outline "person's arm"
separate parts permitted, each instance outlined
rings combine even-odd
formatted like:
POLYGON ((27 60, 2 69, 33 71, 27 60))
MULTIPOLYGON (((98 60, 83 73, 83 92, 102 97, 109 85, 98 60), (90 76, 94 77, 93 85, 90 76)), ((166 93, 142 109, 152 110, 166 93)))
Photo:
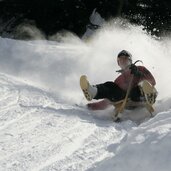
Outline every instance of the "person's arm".
POLYGON ((147 80, 148 81, 154 86, 156 85, 156 82, 154 77, 151 73, 147 68, 143 67, 142 70, 143 75, 143 79, 147 80))
POLYGON ((133 64, 130 66, 131 74, 132 74, 136 77, 141 79, 139 80, 146 80, 149 81, 154 87, 156 84, 156 82, 153 76, 149 70, 143 66, 137 66, 133 64))

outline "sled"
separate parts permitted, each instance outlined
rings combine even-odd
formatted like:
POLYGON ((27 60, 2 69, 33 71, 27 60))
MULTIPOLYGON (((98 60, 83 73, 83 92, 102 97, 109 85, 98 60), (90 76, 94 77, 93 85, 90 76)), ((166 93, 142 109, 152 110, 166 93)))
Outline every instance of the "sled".
POLYGON ((146 80, 145 80, 141 82, 140 81, 139 85, 141 93, 142 94, 143 100, 142 100, 138 102, 133 101, 129 98, 128 97, 122 100, 115 102, 113 102, 113 106, 115 107, 113 116, 113 120, 116 121, 120 119, 118 115, 124 111, 124 109, 132 109, 130 110, 140 107, 145 107, 151 115, 152 116, 153 111, 154 113, 154 109, 153 105, 157 96, 157 92, 155 88, 146 80))

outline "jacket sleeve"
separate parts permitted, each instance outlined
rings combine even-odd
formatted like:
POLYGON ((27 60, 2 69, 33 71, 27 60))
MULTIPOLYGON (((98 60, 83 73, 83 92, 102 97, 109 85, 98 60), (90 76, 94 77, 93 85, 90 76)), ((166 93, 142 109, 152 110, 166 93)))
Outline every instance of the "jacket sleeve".
POLYGON ((139 66, 138 68, 141 73, 142 71, 142 75, 141 79, 144 80, 144 79, 147 80, 154 86, 156 85, 156 82, 154 77, 148 69, 142 66, 139 66))

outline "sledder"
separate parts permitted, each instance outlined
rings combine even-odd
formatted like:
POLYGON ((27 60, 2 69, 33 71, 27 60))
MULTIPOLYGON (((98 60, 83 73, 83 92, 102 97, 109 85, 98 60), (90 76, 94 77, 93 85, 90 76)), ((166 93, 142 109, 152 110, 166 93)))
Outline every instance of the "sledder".
POLYGON ((115 121, 119 119, 119 113, 123 112, 124 108, 131 109, 141 106, 146 108, 151 114, 154 110, 152 105, 155 103, 155 100, 157 96, 157 92, 155 88, 154 87, 156 83, 156 82, 153 76, 148 69, 143 66, 136 66, 136 61, 133 65, 132 60, 132 56, 128 51, 124 50, 123 50, 118 54, 117 59, 118 65, 120 66, 121 70, 117 71, 121 74, 113 81, 115 82, 109 81, 101 84, 93 85, 89 84, 89 83, 86 76, 84 75, 80 77, 80 85, 83 92, 87 100, 90 101, 93 99, 103 99, 102 101, 95 103, 90 103, 88 104, 88 108, 93 110, 104 109, 110 105, 114 105, 115 109, 115 111, 113 115, 113 118, 115 121))

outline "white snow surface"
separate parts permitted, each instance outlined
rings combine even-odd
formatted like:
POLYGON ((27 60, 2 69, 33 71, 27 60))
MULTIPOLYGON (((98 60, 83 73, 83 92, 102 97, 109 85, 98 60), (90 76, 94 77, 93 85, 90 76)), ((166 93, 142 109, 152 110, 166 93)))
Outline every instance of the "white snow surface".
POLYGON ((115 25, 110 23, 100 30, 90 39, 85 42, 70 33, 61 38, 62 42, 58 43, 53 41, 23 41, 0 38, 0 144, 0 171, 82 171, 86 170, 93 171, 110 171, 114 170, 119 171, 171 171, 171 103, 170 86, 171 78, 169 78, 170 69, 170 39, 158 41, 143 33, 140 28, 131 26, 126 29, 117 28, 115 25), (126 49, 133 53, 134 60, 141 59, 146 67, 150 69, 156 78, 159 95, 155 107, 154 117, 150 118, 146 115, 146 110, 125 111, 125 116, 134 116, 135 120, 131 118, 126 118, 122 123, 113 123, 111 116, 113 111, 112 107, 103 111, 89 111, 85 106, 87 102, 83 96, 79 86, 79 77, 82 73, 87 75, 91 83, 95 84, 114 79, 118 75, 114 71, 118 69, 116 61, 116 57, 118 50, 126 49))

